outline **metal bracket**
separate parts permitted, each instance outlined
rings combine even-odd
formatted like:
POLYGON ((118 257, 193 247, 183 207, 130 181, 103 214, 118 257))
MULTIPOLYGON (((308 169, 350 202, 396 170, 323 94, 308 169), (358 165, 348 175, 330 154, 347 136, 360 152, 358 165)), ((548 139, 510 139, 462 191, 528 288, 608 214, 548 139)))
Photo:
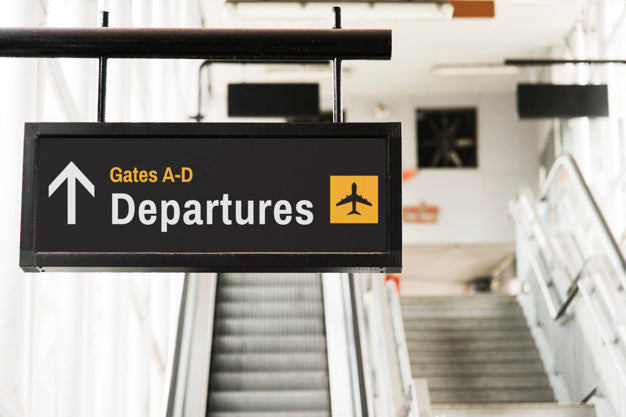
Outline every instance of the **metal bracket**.
MULTIPOLYGON (((99 59, 98 95, 97 118, 97 122, 105 122, 106 102, 106 91, 107 69, 107 57, 102 55, 99 59)), ((101 11, 101 27, 106 28, 109 24, 109 11, 101 11)))
MULTIPOLYGON (((332 61, 333 83, 334 89, 333 112, 333 123, 339 123, 343 122, 343 110, 341 90, 341 71, 342 59, 339 57, 334 57, 332 61)), ((333 29, 341 30, 341 8, 337 6, 333 7, 334 19, 333 29)))

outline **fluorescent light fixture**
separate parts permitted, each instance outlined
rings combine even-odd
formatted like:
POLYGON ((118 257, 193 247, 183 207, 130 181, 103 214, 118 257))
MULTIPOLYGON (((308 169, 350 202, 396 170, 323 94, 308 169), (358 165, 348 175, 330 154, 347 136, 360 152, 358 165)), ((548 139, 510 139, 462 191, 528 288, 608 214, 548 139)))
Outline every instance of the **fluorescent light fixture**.
POLYGON ((433 67, 432 70, 435 75, 444 76, 487 76, 496 75, 509 76, 518 75, 520 72, 520 68, 515 66, 511 66, 499 64, 449 64, 447 65, 438 65, 433 67))
MULTIPOLYGON (((342 20, 346 22, 364 20, 384 20, 388 19, 399 20, 418 20, 422 19, 451 20, 454 9, 450 3, 400 3, 348 4, 342 3, 342 20)), ((336 3, 294 3, 278 2, 274 3, 270 2, 252 3, 245 2, 239 3, 225 3, 222 9, 223 17, 227 19, 263 20, 267 19, 312 20, 324 19, 329 20, 331 15, 331 7, 336 3)))

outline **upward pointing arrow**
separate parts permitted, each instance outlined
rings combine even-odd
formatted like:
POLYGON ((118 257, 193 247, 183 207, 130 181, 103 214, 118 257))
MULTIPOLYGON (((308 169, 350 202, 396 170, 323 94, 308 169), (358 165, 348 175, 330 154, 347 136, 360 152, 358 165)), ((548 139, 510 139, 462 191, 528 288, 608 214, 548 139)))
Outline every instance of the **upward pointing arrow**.
POLYGON ((71 160, 69 163, 61 172, 50 184, 48 190, 49 198, 61 186, 63 182, 67 181, 67 224, 72 225, 76 224, 76 180, 78 180, 87 191, 95 198, 95 186, 71 160))

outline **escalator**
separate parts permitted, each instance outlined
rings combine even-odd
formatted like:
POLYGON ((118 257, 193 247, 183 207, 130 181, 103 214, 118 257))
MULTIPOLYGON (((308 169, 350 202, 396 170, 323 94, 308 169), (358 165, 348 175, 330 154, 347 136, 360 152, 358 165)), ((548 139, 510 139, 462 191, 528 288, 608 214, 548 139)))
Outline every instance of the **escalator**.
POLYGON ((210 417, 370 417, 419 417, 404 339, 400 309, 397 300, 392 314, 387 299, 390 288, 386 288, 381 274, 313 273, 242 273, 192 274, 186 276, 182 294, 174 352, 168 363, 167 378, 169 386, 163 417, 205 416, 210 417))
MULTIPOLYGON (((375 414, 374 409, 384 400, 392 410, 404 405, 394 404, 394 392, 373 397, 372 374, 396 365, 375 357, 376 352, 367 352, 375 344, 384 341, 384 325, 366 329, 362 301, 367 289, 358 285, 359 279, 344 273, 231 273, 211 274, 191 273, 186 276, 182 294, 174 351, 168 361, 167 378, 169 386, 163 417, 205 416, 210 417, 328 417, 332 415, 346 417, 367 417, 375 414)), ((397 400, 405 401, 401 394, 395 392, 397 400)), ((377 381, 384 381, 379 375, 377 381)))
POLYGON ((207 407, 207 417, 279 416, 326 417, 330 415, 330 400, 326 337, 321 274, 241 274, 232 273, 218 275, 207 407))

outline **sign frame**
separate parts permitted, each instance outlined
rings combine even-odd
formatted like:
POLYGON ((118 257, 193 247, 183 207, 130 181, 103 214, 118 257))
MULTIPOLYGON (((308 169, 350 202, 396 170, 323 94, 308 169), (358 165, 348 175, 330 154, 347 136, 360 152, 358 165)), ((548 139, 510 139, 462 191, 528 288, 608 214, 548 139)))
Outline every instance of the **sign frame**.
POLYGON ((61 271, 158 272, 400 272, 402 263, 402 203, 401 140, 400 123, 26 123, 25 129, 20 248, 20 267, 26 272, 61 271), (386 252, 169 252, 42 252, 36 250, 37 207, 38 155, 40 141, 52 138, 68 138, 72 137, 93 138, 182 138, 269 138, 334 138, 385 139, 387 152, 387 190, 386 203, 387 233, 386 252))

